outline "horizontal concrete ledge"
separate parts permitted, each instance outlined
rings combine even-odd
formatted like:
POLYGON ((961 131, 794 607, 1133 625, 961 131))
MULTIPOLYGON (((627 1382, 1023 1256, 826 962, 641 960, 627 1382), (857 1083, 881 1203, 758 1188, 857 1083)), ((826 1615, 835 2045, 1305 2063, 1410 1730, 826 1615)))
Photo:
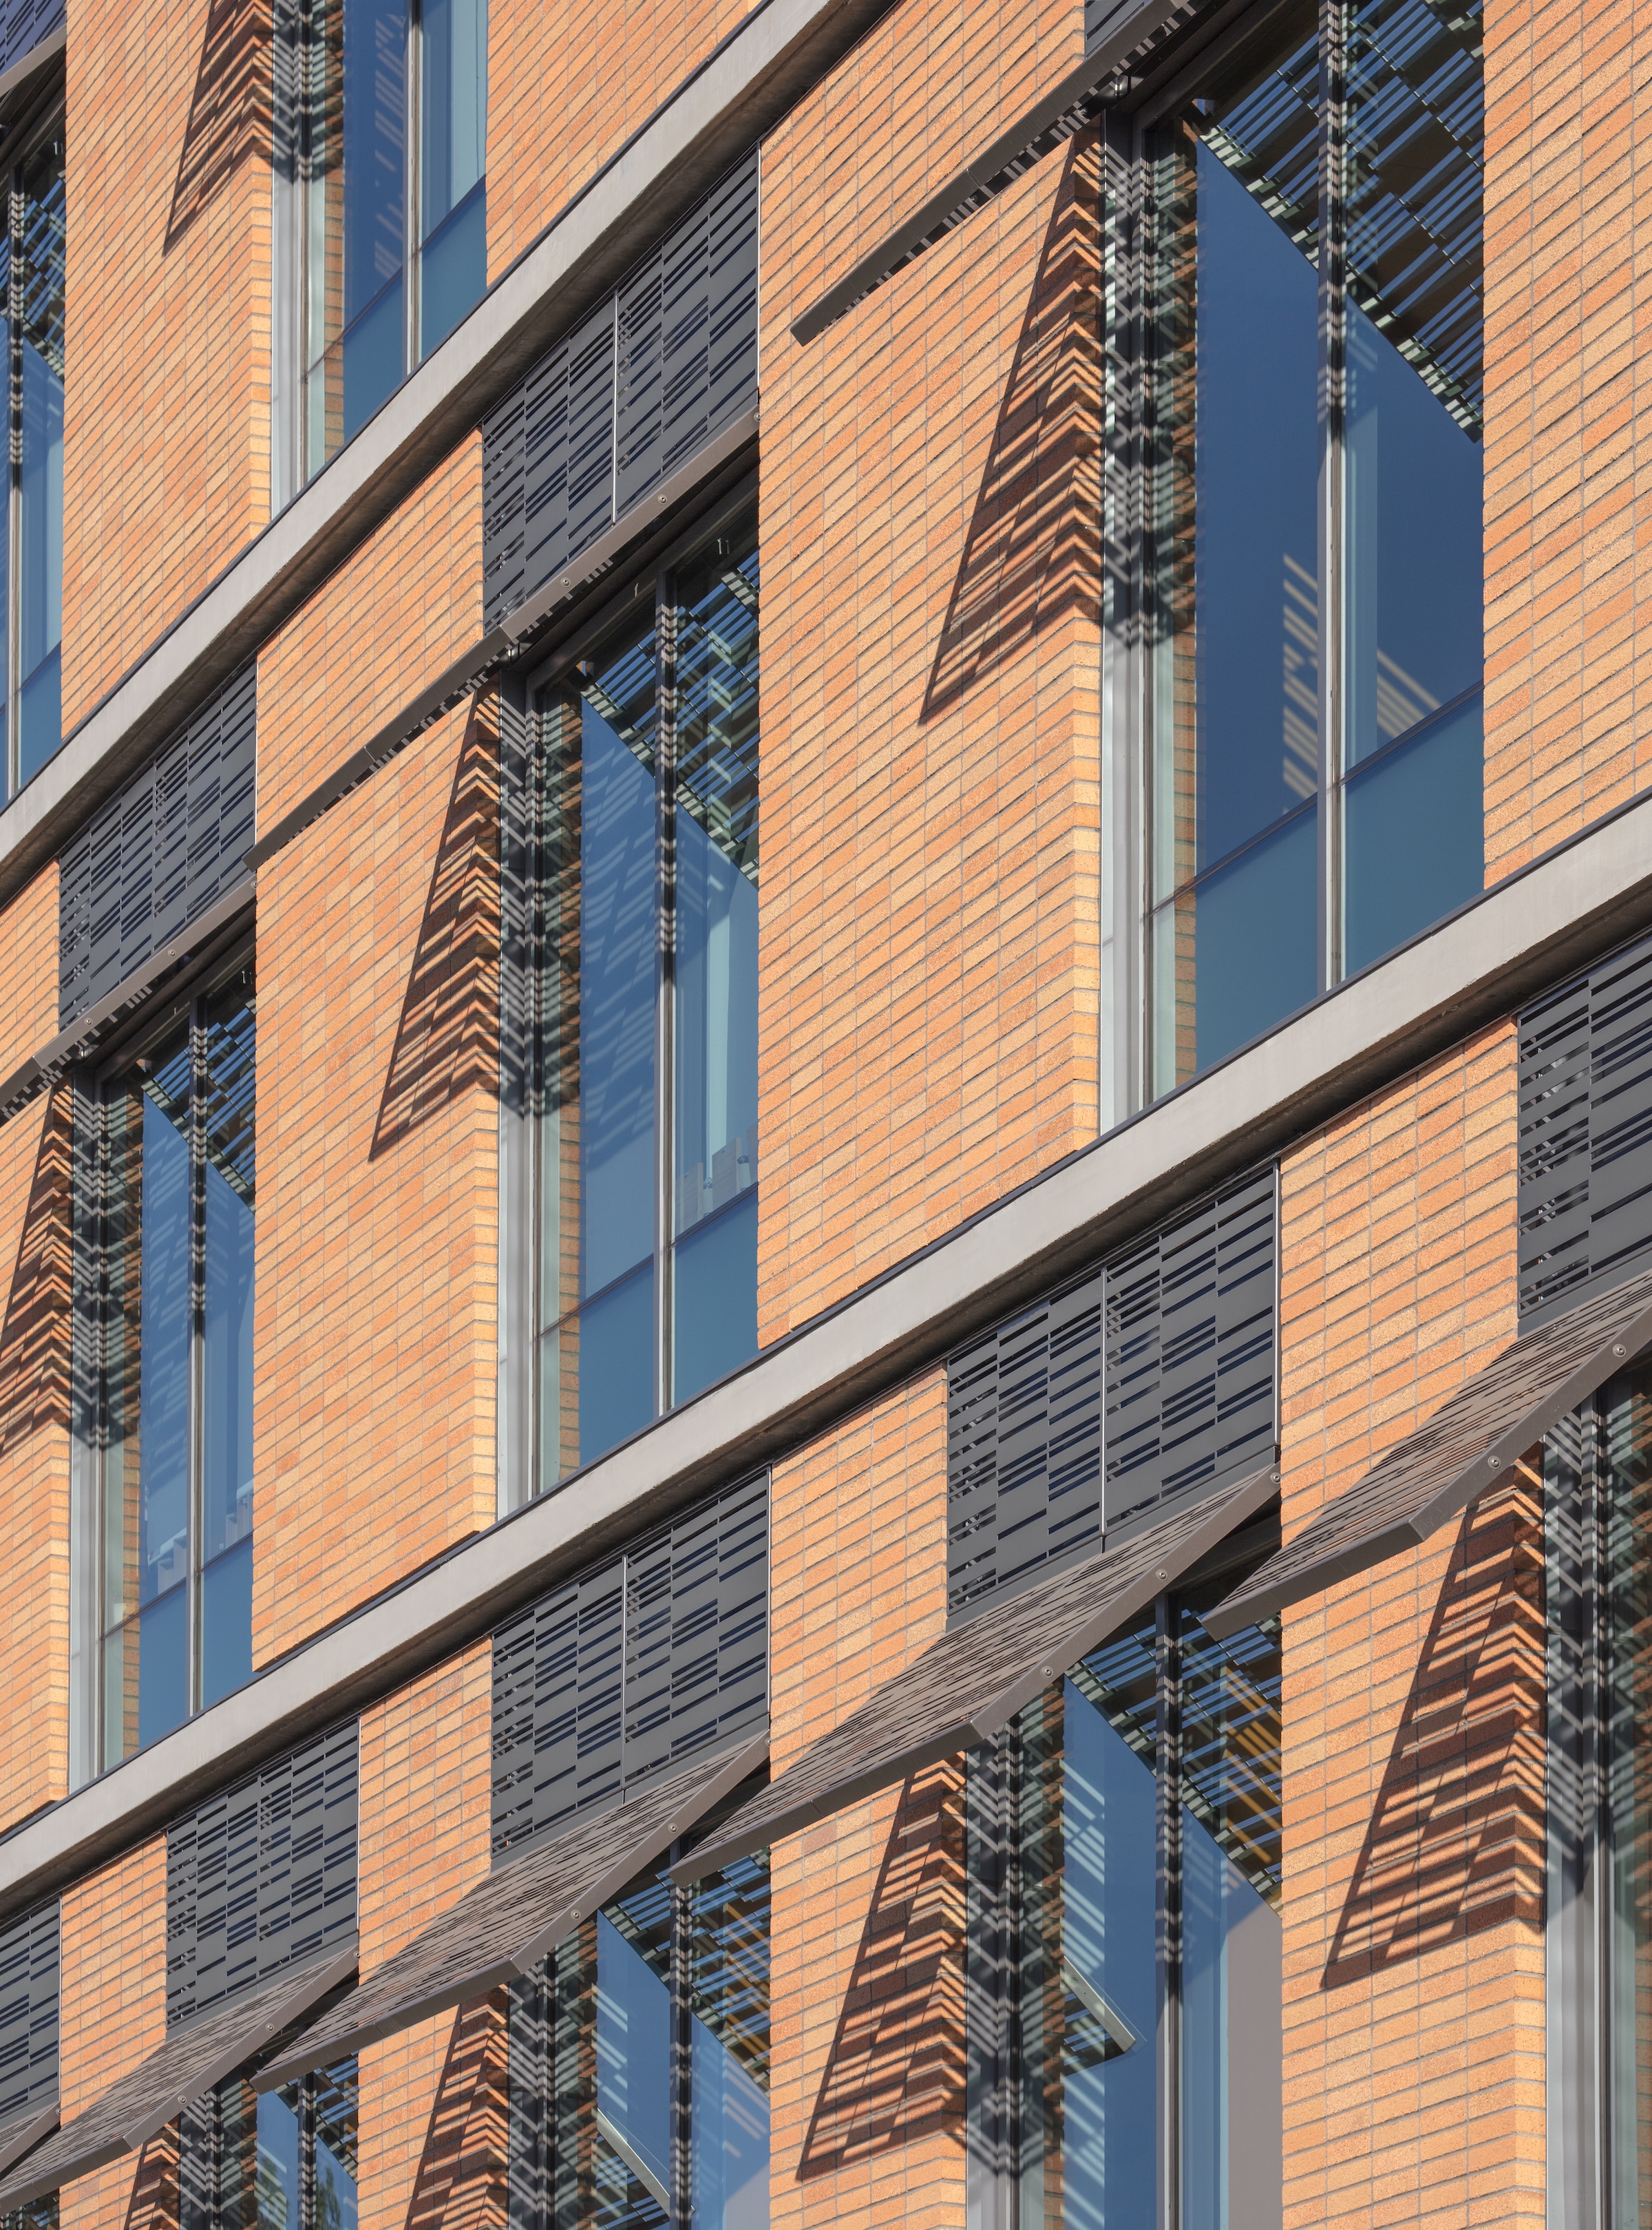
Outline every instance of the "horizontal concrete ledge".
POLYGON ((741 154, 763 136, 885 10, 890 0, 762 0, 607 165, 354 439, 212 584, 73 732, 56 756, 0 815, 0 903, 5 900, 156 745, 190 717, 371 533, 543 353, 741 154))
POLYGON ((518 1605, 672 1509, 794 1448, 936 1359, 1061 1275, 1075 1270, 1556 981, 1652 921, 1652 798, 1645 799, 1539 861, 1221 1065, 911 1258, 537 1502, 470 1539, 145 1751, 0 1839, 0 1915, 20 1907, 114 1855, 215 1787, 383 1693, 486 1632, 518 1605))

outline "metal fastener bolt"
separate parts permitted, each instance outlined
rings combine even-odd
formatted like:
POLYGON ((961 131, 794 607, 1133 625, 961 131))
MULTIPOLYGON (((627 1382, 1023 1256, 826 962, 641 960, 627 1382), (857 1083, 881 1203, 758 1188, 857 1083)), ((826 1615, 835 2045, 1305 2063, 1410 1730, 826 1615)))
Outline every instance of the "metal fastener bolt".
POLYGON ((1487 1467, 1494 1471, 1501 1467, 1501 1459, 1495 1454, 1488 1454, 1486 1459, 1487 1467))

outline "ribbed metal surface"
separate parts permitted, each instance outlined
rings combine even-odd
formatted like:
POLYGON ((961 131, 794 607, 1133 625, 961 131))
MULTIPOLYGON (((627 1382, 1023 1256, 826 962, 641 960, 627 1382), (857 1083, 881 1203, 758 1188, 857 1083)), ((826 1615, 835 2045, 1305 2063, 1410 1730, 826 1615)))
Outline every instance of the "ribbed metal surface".
POLYGON ((67 1028, 247 876, 244 857, 255 835, 255 668, 249 667, 98 812, 60 857, 60 1027, 67 1028))
POLYGON ((1424 1426, 1392 1447, 1372 1471, 1329 1505, 1233 1594, 1205 1616, 1204 1624, 1218 1639, 1418 1544, 1501 1478, 1561 1418, 1630 1363, 1652 1339, 1652 1273, 1602 1292, 1518 1338, 1468 1382, 1424 1426))
POLYGON ((257 2086, 264 2090, 362 2048, 364 2045, 526 1974, 579 1922, 591 1915, 760 1765, 768 1748, 766 1733, 658 1780, 619 1808, 577 1821, 481 1879, 405 1948, 344 1999, 293 2046, 259 2073, 257 2086))
POLYGON ((1265 1505, 1278 1492, 1277 1473, 1270 1466, 1131 1536, 1127 1542, 1070 1565, 949 1630, 711 1834, 701 1849, 672 1870, 679 1881, 720 1866, 899 1781, 919 1767, 987 1740, 1038 1693, 1125 1626, 1235 1527, 1265 1505))
POLYGON ((1045 1565, 1079 1552, 1112 1526, 1145 1522, 1155 1510, 1197 1495, 1271 1460, 1276 1437, 1276 1180, 1270 1168, 1206 1202, 956 1352, 948 1361, 948 1606, 955 1616, 997 1591, 1026 1585, 1045 1565))
POLYGON ((1519 1295, 1522 1324, 1533 1324, 1634 1273, 1652 1244, 1652 939, 1645 939, 1609 957, 1528 1008, 1520 1017, 1519 1295))
POLYGON ((0 1933, 0 2124, 53 2099, 58 2090, 59 1903, 55 1898, 10 1922, 0 1933))
POLYGON ((697 1753, 766 1726, 768 1706, 768 1482, 752 1480, 673 1520, 627 1551, 543 1597, 497 1630, 494 1637, 492 1848, 497 1857, 546 1830, 631 1798, 648 1782, 697 1753))
POLYGON ((11 68, 66 22, 66 0, 12 0, 12 3, 0 9, 0 72, 11 68))
POLYGON ((168 1832, 167 2014, 171 2027, 261 1985, 284 1969, 354 1939, 357 1926, 357 1727, 353 1720, 307 1743, 175 1823, 168 1832))
POLYGON ((488 628, 532 596, 629 507, 755 403, 757 390, 757 157, 755 151, 709 193, 603 303, 551 350, 484 422, 484 611, 488 628))

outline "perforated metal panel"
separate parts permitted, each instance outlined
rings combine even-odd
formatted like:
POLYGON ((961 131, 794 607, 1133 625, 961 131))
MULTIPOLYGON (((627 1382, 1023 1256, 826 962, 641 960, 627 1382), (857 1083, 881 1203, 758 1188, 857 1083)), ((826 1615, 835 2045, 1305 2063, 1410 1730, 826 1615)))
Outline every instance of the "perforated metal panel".
POLYGON ((167 2011, 170 2027, 267 1982, 281 1969, 352 1940, 357 1924, 357 1726, 353 1721, 307 1743, 174 1824, 168 1833, 167 2011))
POLYGON ((66 22, 66 0, 11 0, 11 3, 0 9, 0 72, 11 68, 66 22))
POLYGON ((255 668, 248 667, 94 815, 60 858, 60 1024, 67 1028, 247 876, 244 856, 255 837, 255 668))
POLYGON ((484 606, 489 628, 529 599, 633 504, 750 406, 757 395, 757 157, 755 151, 710 192, 604 302, 551 351, 484 422, 484 606))
POLYGON ((1520 1017, 1519 1298, 1521 1324, 1534 1324, 1643 1267, 1652 1242, 1652 940, 1644 938, 1538 1001, 1520 1017))
POLYGON ((492 1847, 496 1858, 546 1829, 618 1803, 693 1756, 765 1726, 768 1709, 768 1482, 750 1481, 675 1519, 627 1551, 545 1596, 494 1633, 492 1847))
POLYGON ((1027 1585, 1046 1565, 1077 1553, 1115 1525, 1133 1524, 1271 1460, 1275 1441, 1276 1183, 1271 1168, 1212 1199, 957 1351, 948 1361, 948 1607, 955 1616, 997 1591, 1027 1585))
POLYGON ((54 2098, 58 2091, 59 1902, 56 1898, 9 1923, 0 1933, 0 2124, 54 2098))

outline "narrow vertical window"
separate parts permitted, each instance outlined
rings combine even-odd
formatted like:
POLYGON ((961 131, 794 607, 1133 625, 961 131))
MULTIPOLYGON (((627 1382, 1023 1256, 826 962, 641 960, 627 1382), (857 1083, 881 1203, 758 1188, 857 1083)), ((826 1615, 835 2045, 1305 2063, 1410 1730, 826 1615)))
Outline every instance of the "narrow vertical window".
POLYGON ((92 1103, 103 1191, 102 1547, 104 1620, 101 1749, 106 1767, 142 1747, 251 1677, 252 1426, 251 1422, 255 1004, 251 964, 244 964, 109 1078, 92 1103))
POLYGON ((46 126, 9 171, 8 222, 0 246, 0 286, 6 319, 10 419, 8 529, 0 545, 0 614, 5 632, 6 675, 0 722, 6 796, 13 796, 51 759, 61 742, 61 593, 63 552, 63 435, 66 218, 63 126, 61 118, 46 126))
POLYGON ((180 2122, 179 2230, 357 2230, 359 2075, 355 2058, 261 2094, 252 2085, 258 2066, 273 2055, 274 2046, 184 2111, 180 2122))
POLYGON ((549 1486, 749 1358, 756 1348, 757 567, 755 521, 745 515, 639 597, 644 610, 599 640, 544 693, 539 715, 539 813, 537 1424, 539 1485, 549 1486))
POLYGON ((1420 0, 1321 0, 1320 6, 1257 12, 1254 30, 1238 27, 1193 95, 1147 99, 1139 139, 1148 236, 1144 425, 1148 466, 1148 867, 1146 914, 1148 1097, 1174 1088, 1473 896, 1482 887, 1482 234, 1483 110, 1479 4, 1447 15, 1420 0))
POLYGON ((486 274, 485 135, 487 23, 484 0, 302 0, 297 27, 302 91, 296 213, 300 233, 303 473, 313 474, 379 409, 423 354, 437 345, 485 292, 486 274))

